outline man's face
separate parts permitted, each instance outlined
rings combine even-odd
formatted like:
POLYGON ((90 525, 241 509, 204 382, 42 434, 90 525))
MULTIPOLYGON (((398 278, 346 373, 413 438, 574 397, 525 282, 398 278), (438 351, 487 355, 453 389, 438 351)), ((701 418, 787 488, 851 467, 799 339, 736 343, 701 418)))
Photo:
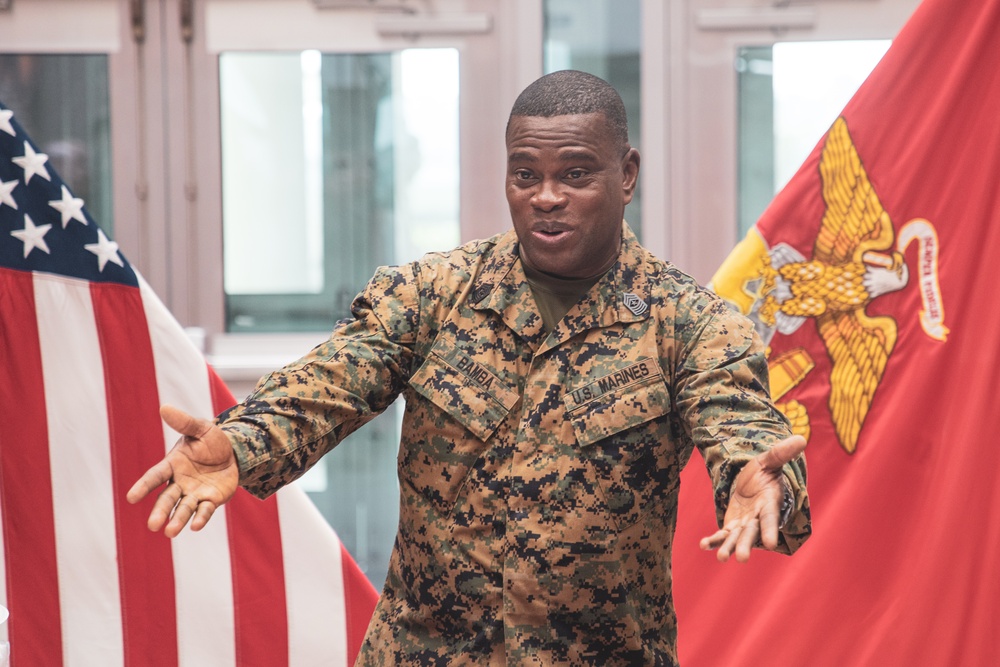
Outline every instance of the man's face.
POLYGON ((639 154, 634 148, 626 150, 613 138, 603 113, 548 117, 515 116, 510 121, 506 138, 507 150, 506 194, 523 261, 536 270, 566 278, 581 278, 593 276, 610 267, 618 256, 624 207, 632 198, 639 170, 639 154))

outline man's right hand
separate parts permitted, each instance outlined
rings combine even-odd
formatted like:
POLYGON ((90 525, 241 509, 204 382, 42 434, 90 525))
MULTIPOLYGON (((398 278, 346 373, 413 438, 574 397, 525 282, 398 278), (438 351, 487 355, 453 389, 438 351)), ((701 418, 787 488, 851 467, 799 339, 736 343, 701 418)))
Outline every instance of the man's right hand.
POLYGON ((238 464, 229 439, 221 429, 210 421, 196 418, 172 406, 164 405, 159 412, 165 423, 183 436, 164 458, 146 472, 127 493, 127 501, 134 504, 163 484, 168 484, 157 498, 147 524, 150 530, 157 531, 166 526, 164 532, 167 537, 175 537, 190 522, 191 531, 197 531, 204 527, 217 508, 229 500, 239 487, 239 473, 238 464))

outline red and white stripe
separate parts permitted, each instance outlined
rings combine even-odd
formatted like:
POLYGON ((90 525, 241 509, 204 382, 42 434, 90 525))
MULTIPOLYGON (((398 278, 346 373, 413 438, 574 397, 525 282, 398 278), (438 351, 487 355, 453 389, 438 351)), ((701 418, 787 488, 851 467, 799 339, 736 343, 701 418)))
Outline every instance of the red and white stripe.
POLYGON ((0 366, 6 370, 0 393, 5 415, 0 434, 0 510, 5 577, 0 578, 0 595, 12 614, 6 625, 15 665, 269 666, 348 665, 356 655, 377 595, 303 491, 289 486, 264 503, 241 491, 199 534, 185 533, 172 541, 145 529, 152 498, 132 507, 123 499, 129 486, 175 442, 177 435, 165 427, 157 414, 160 403, 171 403, 195 415, 211 417, 234 400, 147 285, 139 288, 0 269, 0 366))

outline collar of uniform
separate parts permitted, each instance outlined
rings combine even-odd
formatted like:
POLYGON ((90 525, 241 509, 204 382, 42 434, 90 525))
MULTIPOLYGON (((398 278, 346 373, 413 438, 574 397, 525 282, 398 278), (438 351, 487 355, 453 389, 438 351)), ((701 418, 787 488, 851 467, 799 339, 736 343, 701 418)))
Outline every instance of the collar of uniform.
POLYGON ((622 244, 618 260, 566 316, 571 319, 576 318, 584 321, 584 327, 609 326, 619 322, 633 322, 642 320, 649 316, 649 292, 646 266, 647 252, 641 245, 627 223, 622 223, 622 244))
MULTIPOLYGON (((622 221, 622 246, 617 262, 583 299, 552 332, 558 340, 566 339, 581 330, 623 322, 635 322, 648 318, 650 297, 646 268, 647 252, 641 245, 627 223, 622 221)), ((516 234, 512 229, 501 235, 470 289, 472 307, 477 310, 490 309, 501 315, 509 327, 526 339, 544 339, 543 323, 519 261, 516 234)))
POLYGON ((514 230, 510 230, 499 238, 470 289, 470 303, 475 310, 492 310, 500 314, 507 326, 529 341, 540 343, 545 337, 544 327, 541 316, 519 261, 517 240, 514 230))
POLYGON ((617 262, 566 315, 551 333, 539 353, 561 344, 574 336, 591 329, 611 326, 619 322, 636 322, 649 316, 649 293, 646 276, 646 253, 627 224, 623 220, 622 245, 617 262))

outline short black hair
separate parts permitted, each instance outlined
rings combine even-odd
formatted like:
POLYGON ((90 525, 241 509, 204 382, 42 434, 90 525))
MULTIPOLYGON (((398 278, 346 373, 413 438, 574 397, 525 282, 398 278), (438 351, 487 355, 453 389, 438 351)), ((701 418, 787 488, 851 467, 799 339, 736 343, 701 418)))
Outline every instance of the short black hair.
POLYGON ((526 87, 515 100, 508 119, 507 130, 514 116, 531 117, 550 117, 564 115, 603 113, 614 138, 621 143, 622 147, 628 146, 628 131, 626 110, 618 92, 603 79, 588 73, 576 70, 562 70, 542 76, 526 87))

